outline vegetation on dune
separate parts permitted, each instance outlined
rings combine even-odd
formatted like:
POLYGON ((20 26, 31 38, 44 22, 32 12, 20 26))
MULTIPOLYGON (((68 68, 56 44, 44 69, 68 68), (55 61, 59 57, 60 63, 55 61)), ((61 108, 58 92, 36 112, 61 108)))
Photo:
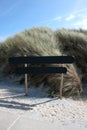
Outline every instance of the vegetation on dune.
POLYGON ((57 48, 61 51, 62 54, 71 55, 75 56, 76 62, 77 67, 80 68, 82 75, 87 75, 87 31, 81 30, 68 30, 62 29, 64 30, 59 30, 55 32, 56 44, 57 48))
POLYGON ((28 31, 29 30, 25 30, 24 32, 16 34, 14 37, 9 38, 4 42, 3 43, 2 45, 1 43, 0 52, 1 53, 0 55, 3 56, 3 53, 5 57, 6 55, 6 58, 10 56, 12 56, 25 55, 23 54, 30 55, 30 54, 37 55, 42 54, 43 56, 43 52, 46 56, 45 51, 46 53, 44 46, 49 50, 49 43, 50 45, 53 49, 53 44, 52 44, 54 40, 53 39, 53 32, 48 28, 44 28, 46 29, 42 28, 41 29, 39 28, 37 29, 32 29, 28 31))
MULTIPOLYGON (((0 44, 0 65, 2 66, 4 65, 4 73, 11 74, 15 72, 15 67, 8 64, 8 58, 11 56, 24 56, 25 54, 28 56, 34 55, 35 56, 58 56, 63 54, 64 55, 73 55, 77 58, 86 56, 86 52, 87 48, 86 43, 86 33, 84 34, 83 32, 72 30, 65 30, 65 29, 54 32, 51 29, 47 28, 32 28, 34 29, 26 30, 24 32, 16 34, 16 35, 10 38, 9 38, 0 44), (9 67, 6 70, 5 68, 9 67)), ((33 84, 37 86, 42 83, 49 86, 49 91, 52 97, 53 96, 59 96, 60 93, 62 93, 64 97, 65 95, 68 96, 73 95, 81 92, 82 90, 82 86, 80 78, 74 65, 65 64, 62 66, 66 67, 67 67, 68 71, 67 74, 42 74, 30 75, 30 80, 31 84, 33 84)), ((45 64, 44 66, 49 66, 45 64)), ((56 66, 61 66, 57 64, 56 66)), ((53 66, 55 65, 50 65, 53 66)))

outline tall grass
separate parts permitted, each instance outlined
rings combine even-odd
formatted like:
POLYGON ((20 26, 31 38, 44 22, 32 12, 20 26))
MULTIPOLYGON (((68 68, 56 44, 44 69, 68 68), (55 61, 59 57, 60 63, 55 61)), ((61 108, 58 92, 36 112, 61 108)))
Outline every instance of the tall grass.
POLYGON ((57 30, 55 33, 56 42, 56 46, 59 50, 60 48, 61 53, 64 54, 71 55, 75 56, 76 60, 77 67, 79 67, 81 69, 82 73, 82 74, 87 73, 87 31, 81 30, 68 30, 62 29, 64 30, 57 30))
MULTIPOLYGON (((69 54, 67 51, 67 47, 69 47, 71 44, 70 42, 74 41, 75 42, 77 41, 78 43, 76 46, 76 49, 78 49, 78 45, 81 46, 80 43, 79 45, 80 40, 84 41, 84 38, 85 36, 81 34, 78 34, 81 36, 77 36, 76 37, 77 32, 73 31, 76 33, 75 36, 72 30, 71 33, 70 31, 71 35, 68 34, 68 31, 65 30, 54 32, 50 29, 41 27, 43 28, 34 28, 29 30, 25 30, 24 32, 16 34, 15 36, 9 38, 0 44, 0 60, 2 67, 4 64, 4 69, 3 67, 4 73, 11 74, 14 72, 15 74, 15 71, 14 66, 9 65, 8 62, 8 58, 11 56, 24 56, 25 54, 28 56, 34 55, 35 56, 55 56, 72 54, 74 55, 70 50, 69 54), (65 48, 66 44, 68 46, 65 48), (67 44, 67 41, 69 43, 67 44), (65 50, 64 52, 64 48, 65 50), (72 38, 71 36, 72 35, 72 38)), ((31 84, 33 84, 37 86, 42 83, 49 85, 50 93, 52 96, 60 96, 60 93, 65 96, 66 95, 73 95, 81 92, 82 90, 82 85, 80 79, 74 66, 75 65, 70 65, 66 64, 63 66, 67 67, 68 71, 69 72, 65 75, 64 76, 63 74, 61 79, 61 74, 42 74, 30 75, 30 80, 31 84)), ((83 47, 83 48, 81 47, 80 50, 82 49, 84 48, 84 44, 83 47)), ((44 66, 49 66, 45 64, 44 66)), ((62 66, 60 65, 55 65, 57 66, 62 66)), ((55 66, 54 65, 50 65, 53 66, 55 66)))

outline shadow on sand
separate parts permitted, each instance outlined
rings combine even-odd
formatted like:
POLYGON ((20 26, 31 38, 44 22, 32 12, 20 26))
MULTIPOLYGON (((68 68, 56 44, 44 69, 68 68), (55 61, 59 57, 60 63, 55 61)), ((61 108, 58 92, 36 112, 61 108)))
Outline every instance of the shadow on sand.
MULTIPOLYGON (((58 100, 58 98, 47 98, 47 92, 43 90, 45 89, 43 88, 35 88, 33 87, 29 88, 29 96, 26 97, 24 93, 25 91, 24 85, 22 85, 22 86, 17 83, 13 82, 12 84, 12 82, 10 83, 3 81, 5 82, 0 82, 0 107, 3 108, 3 107, 11 109, 29 110, 31 110, 38 105, 44 104, 50 102, 54 100, 58 100), (46 100, 39 100, 43 98, 46 98, 46 100), (38 100, 36 104, 34 100, 38 100), (29 103, 30 100, 30 105, 29 103)), ((87 100, 87 95, 82 94, 80 98, 78 97, 73 97, 73 100, 80 100, 84 101, 87 100)), ((85 93, 87 90, 86 88, 85 93)))
POLYGON ((0 107, 2 108, 6 107, 4 108, 14 109, 27 110, 31 110, 38 105, 44 104, 50 102, 54 100, 58 100, 58 98, 47 98, 47 93, 42 91, 45 89, 43 88, 35 88, 33 87, 29 88, 29 96, 25 96, 24 92, 25 90, 24 86, 20 86, 17 82, 17 84, 15 83, 11 84, 13 83, 6 83, 8 82, 2 83, 4 82, 0 83, 0 107), (46 98, 46 100, 38 100, 36 104, 34 101, 34 100, 41 99, 43 98, 46 98), (29 103, 30 100, 30 105, 29 103), (33 99, 33 103, 32 101, 33 99))
MULTIPOLYGON (((32 110, 34 106, 35 107, 38 105, 44 104, 50 102, 54 100, 58 100, 58 98, 54 98, 50 99, 48 97, 47 101, 41 101, 43 102, 40 101, 39 103, 35 103, 30 105, 25 103, 21 103, 16 101, 9 101, 5 99, 0 99, 0 107, 4 107, 12 109, 16 109, 25 110, 32 110)), ((20 99, 21 101, 21 96, 20 99)), ((15 96, 15 98, 16 98, 16 97, 15 96)), ((23 98, 22 97, 22 99, 23 99, 23 98)), ((28 98, 27 97, 27 99, 28 99, 28 98)))

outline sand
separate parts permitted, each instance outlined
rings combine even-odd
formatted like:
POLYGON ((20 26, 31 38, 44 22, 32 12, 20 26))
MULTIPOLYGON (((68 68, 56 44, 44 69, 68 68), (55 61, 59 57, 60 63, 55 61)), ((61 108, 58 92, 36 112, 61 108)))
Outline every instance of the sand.
MULTIPOLYGON (((40 123, 41 121, 44 127, 46 124, 46 123, 51 125, 50 128, 48 124, 47 130, 48 129, 52 129, 52 126, 54 130, 62 128, 60 129, 71 129, 86 130, 87 128, 87 95, 85 94, 82 98, 74 97, 74 100, 72 97, 68 98, 64 98, 64 96, 62 99, 56 98, 48 98, 47 95, 47 88, 42 85, 38 88, 32 87, 30 85, 29 92, 29 96, 26 97, 25 94, 25 90, 24 85, 20 85, 18 81, 18 78, 0 78, 0 112, 6 112, 17 115, 17 119, 16 122, 18 123, 19 120, 21 116, 21 120, 25 120, 23 119, 26 118, 32 122, 33 119, 33 123, 38 121, 40 123)), ((12 128, 14 125, 15 129, 19 126, 17 123, 17 125, 12 122, 10 125, 13 123, 12 128)), ((10 127, 8 127, 10 128, 5 130, 8 130, 15 130, 10 127)), ((4 130, 5 129, 1 126, 0 130, 4 130)), ((3 123, 1 122, 5 120, 0 120, 0 124, 2 124, 3 123)), ((35 125, 36 130, 38 130, 39 129, 37 125, 37 129, 35 125)), ((26 128, 22 129, 25 130, 25 129, 26 128)), ((34 129, 33 127, 32 129, 34 129)), ((10 121, 10 118, 9 119, 10 121)))

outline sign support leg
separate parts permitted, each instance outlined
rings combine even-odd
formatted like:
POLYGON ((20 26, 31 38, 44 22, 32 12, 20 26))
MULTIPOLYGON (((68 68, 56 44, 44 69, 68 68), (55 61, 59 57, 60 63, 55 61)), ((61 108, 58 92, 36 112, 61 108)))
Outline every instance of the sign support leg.
POLYGON ((25 74, 25 95, 28 96, 28 83, 27 78, 28 80, 27 74, 25 74))
MULTIPOLYGON (((26 72, 25 77, 25 96, 28 96, 28 76, 26 72)), ((27 67, 27 64, 25 64, 25 67, 27 67)), ((26 58, 26 55, 25 56, 26 58)))

